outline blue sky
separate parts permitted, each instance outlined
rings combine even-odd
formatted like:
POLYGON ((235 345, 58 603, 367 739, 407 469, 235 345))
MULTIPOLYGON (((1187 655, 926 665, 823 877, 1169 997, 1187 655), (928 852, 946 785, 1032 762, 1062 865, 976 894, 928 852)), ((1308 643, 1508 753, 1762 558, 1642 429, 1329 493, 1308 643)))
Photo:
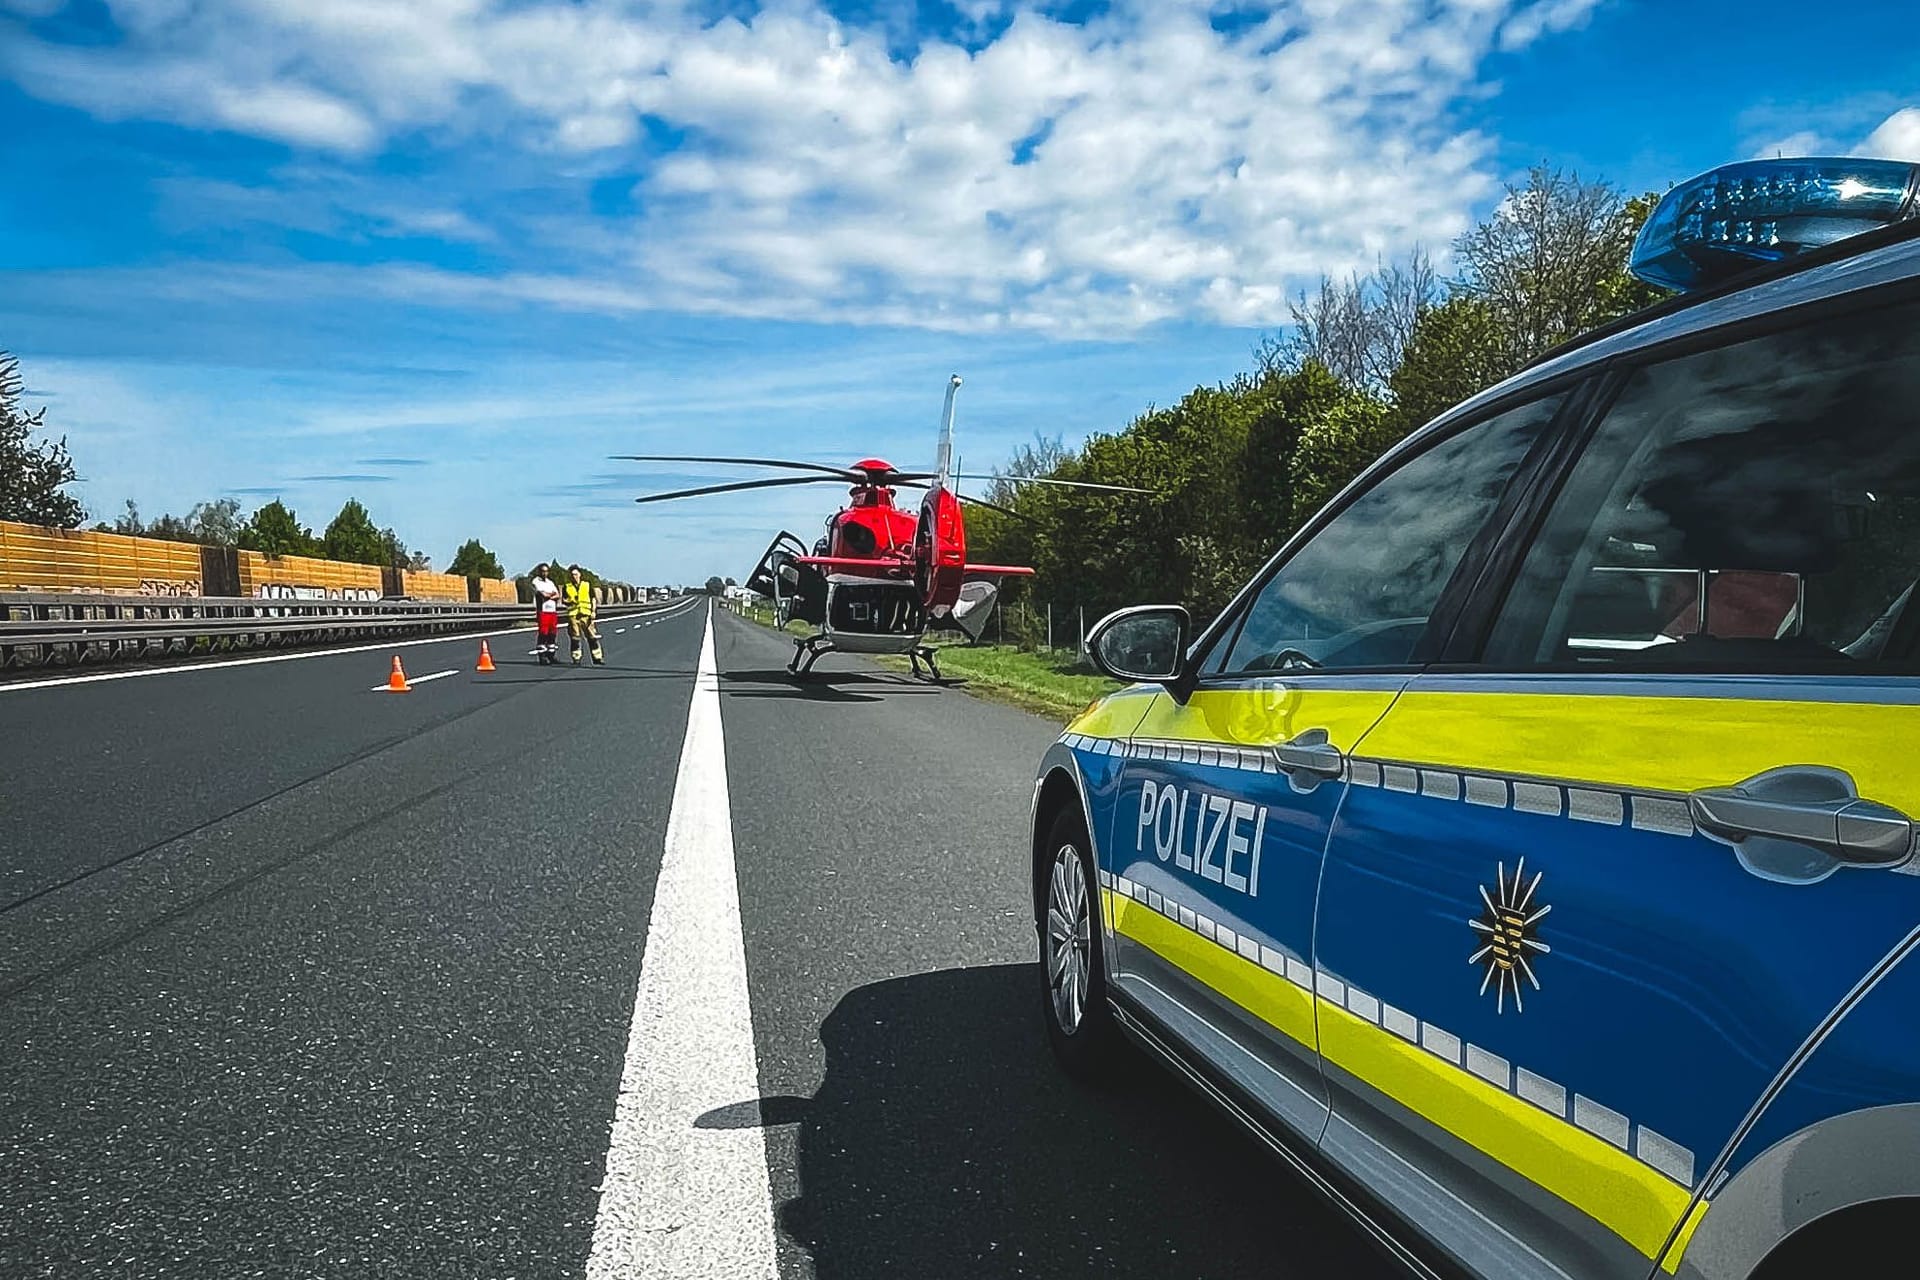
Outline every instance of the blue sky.
POLYGON ((1438 253, 1540 159, 1645 190, 1754 154, 1869 151, 1920 160, 1920 18, 1905 2, 1839 4, 1809 23, 1803 5, 1632 0, 1294 0, 1293 4, 746 0, 0 0, 0 129, 11 164, 0 206, 0 346, 23 357, 34 399, 71 441, 91 511, 110 517, 129 496, 150 514, 214 496, 283 497, 317 527, 353 495, 439 562, 476 534, 514 568, 555 553, 643 582, 739 575, 781 525, 811 537, 839 494, 832 486, 643 508, 633 494, 713 474, 607 462, 618 452, 766 452, 840 462, 875 453, 904 466, 928 463, 946 374, 963 373, 959 449, 969 469, 986 469, 1037 430, 1077 439, 1240 370, 1298 289, 1421 244, 1438 253))

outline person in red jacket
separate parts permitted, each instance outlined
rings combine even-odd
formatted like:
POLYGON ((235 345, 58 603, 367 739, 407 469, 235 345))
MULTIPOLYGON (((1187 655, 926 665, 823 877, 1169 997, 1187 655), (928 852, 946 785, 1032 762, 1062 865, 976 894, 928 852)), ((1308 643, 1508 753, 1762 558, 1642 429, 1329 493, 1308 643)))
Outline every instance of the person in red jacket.
POLYGON ((557 631, 559 616, 560 588, 549 576, 550 567, 545 561, 536 566, 530 585, 536 607, 538 632, 537 651, 539 662, 544 665, 557 664, 557 631))

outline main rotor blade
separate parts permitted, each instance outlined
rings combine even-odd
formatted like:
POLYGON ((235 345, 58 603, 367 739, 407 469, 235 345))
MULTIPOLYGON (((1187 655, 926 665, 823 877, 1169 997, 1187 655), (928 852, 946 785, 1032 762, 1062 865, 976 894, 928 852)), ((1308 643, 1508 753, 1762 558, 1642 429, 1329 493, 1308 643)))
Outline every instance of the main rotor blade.
POLYGON ((1099 491, 1120 492, 1153 495, 1156 491, 1138 487, 1063 480, 1046 477, 1035 477, 966 473, 955 478, 1001 481, 1017 484, 1026 483, 1035 483, 1099 491))
POLYGON ((615 460, 710 463, 732 465, 752 465, 783 469, 816 472, 857 482, 864 479, 864 474, 853 470, 821 464, 788 460, 734 457, 666 455, 609 455, 615 460))
MULTIPOLYGON (((986 508, 1030 524, 1034 523, 1033 518, 1012 509, 975 497, 954 491, 954 497, 959 501, 986 508)), ((902 483, 901 487, 925 490, 932 487, 925 483, 908 481, 902 483)))
POLYGON ((828 476, 803 476, 745 481, 641 496, 634 499, 638 503, 648 503, 675 499, 710 495, 736 491, 837 481, 840 477, 828 476))
POLYGON ((959 501, 988 509, 1029 524, 1034 523, 1033 518, 1012 509, 978 498, 956 492, 955 496, 959 501))
POLYGON ((706 463, 729 465, 752 465, 791 470, 809 471, 841 479, 851 484, 878 484, 883 486, 901 482, 923 481, 934 478, 934 472, 906 472, 895 470, 874 472, 792 460, 712 456, 661 455, 610 455, 612 459, 621 460, 706 463))

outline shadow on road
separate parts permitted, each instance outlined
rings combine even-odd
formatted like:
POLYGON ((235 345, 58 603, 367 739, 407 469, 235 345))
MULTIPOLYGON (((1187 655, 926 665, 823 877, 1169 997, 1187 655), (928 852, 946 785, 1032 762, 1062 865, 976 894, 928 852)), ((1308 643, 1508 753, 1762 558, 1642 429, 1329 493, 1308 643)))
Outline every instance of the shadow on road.
POLYGON ((1391 1272, 1355 1229, 1242 1134, 1169 1077, 1144 1065, 1128 1083, 1102 1092, 1076 1087, 1053 1065, 1040 1023, 1038 974, 1031 965, 1007 965, 943 971, 872 984, 847 994, 821 1027, 827 1075, 816 1097, 750 1099, 700 1117, 706 1127, 798 1124, 799 1196, 780 1207, 782 1229, 811 1254, 818 1278, 1122 1275, 1148 1277, 1370 1277, 1391 1272))
MULTIPOLYGON (((633 668, 622 669, 614 667, 570 669, 564 666, 533 675, 540 669, 532 664, 526 664, 527 674, 494 678, 476 677, 477 682, 493 685, 530 684, 554 681, 578 681, 583 682, 606 681, 663 680, 691 681, 696 674, 693 670, 656 670, 633 668)), ((509 664, 500 663, 500 670, 508 670, 509 664)))
POLYGON ((775 698, 834 703, 876 702, 902 695, 937 693, 938 689, 902 676, 897 677, 860 672, 816 669, 804 678, 797 678, 781 668, 764 670, 733 670, 720 673, 721 695, 731 698, 775 698), (854 688, 872 688, 874 693, 855 692, 854 688))

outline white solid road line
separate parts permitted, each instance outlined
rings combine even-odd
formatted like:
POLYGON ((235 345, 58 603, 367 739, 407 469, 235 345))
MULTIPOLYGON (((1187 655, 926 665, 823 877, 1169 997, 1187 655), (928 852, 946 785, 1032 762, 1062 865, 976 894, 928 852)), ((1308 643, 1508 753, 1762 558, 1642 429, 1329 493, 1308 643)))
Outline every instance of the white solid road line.
MULTIPOLYGON (((420 684, 459 674, 459 669, 449 669, 425 675, 407 677, 408 686, 420 684)), ((389 685, 383 684, 374 687, 369 691, 380 692, 391 692, 389 685)))
POLYGON ((422 645, 473 642, 529 629, 523 625, 498 630, 407 640, 392 640, 380 643, 256 657, 216 660, 182 665, 15 682, 0 682, 0 694, 20 690, 182 674, 413 647, 422 645))
POLYGON ((747 983, 711 617, 709 609, 655 893, 587 1269, 588 1280, 778 1279, 765 1136, 759 1126, 698 1128, 695 1121, 706 1112, 758 1100, 759 1086, 747 983))

